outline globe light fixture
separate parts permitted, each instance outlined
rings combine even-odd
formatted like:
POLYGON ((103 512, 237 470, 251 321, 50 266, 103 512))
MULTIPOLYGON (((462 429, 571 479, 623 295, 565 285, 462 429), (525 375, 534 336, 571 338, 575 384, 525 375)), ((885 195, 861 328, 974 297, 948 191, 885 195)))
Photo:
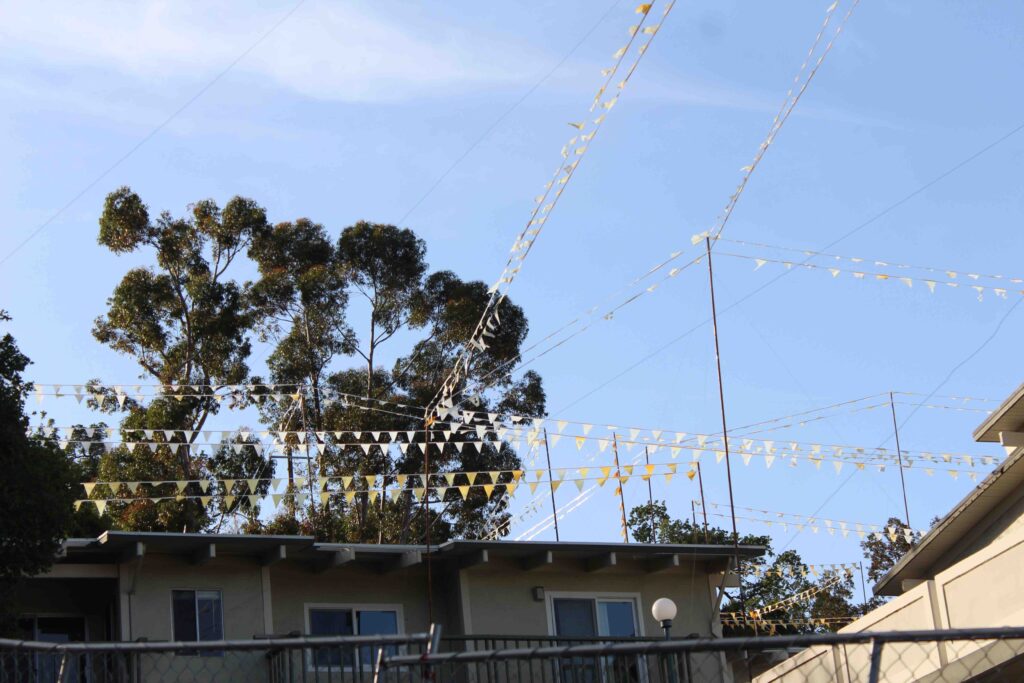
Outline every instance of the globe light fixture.
POLYGON ((656 600, 652 605, 651 612, 655 620, 659 622, 665 633, 665 638, 669 640, 671 627, 677 612, 677 608, 675 603, 669 598, 662 597, 656 600))

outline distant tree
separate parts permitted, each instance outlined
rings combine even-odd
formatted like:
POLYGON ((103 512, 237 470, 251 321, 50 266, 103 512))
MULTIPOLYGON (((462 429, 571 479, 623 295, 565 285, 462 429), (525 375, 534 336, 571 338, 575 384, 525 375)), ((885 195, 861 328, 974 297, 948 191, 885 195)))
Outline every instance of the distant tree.
MULTIPOLYGON (((203 456, 196 442, 210 418, 226 405, 258 405, 263 424, 285 434, 289 493, 297 494, 300 482, 309 485, 308 506, 300 511, 294 494, 270 521, 242 490, 212 491, 209 504, 198 503, 189 483, 185 501, 154 504, 144 497, 182 493, 144 491, 138 499, 108 504, 107 513, 117 527, 144 530, 196 530, 221 527, 228 518, 243 530, 311 534, 325 540, 357 542, 411 542, 424 536, 426 516, 412 493, 385 497, 385 488, 423 471, 421 445, 399 450, 369 439, 369 432, 415 432, 423 443, 423 409, 464 347, 489 300, 487 284, 465 281, 447 270, 428 274, 425 243, 410 230, 366 221, 347 227, 334 242, 322 226, 306 218, 271 226, 255 201, 235 197, 222 209, 210 199, 195 203, 183 219, 165 212, 152 221, 147 206, 127 187, 108 195, 100 221, 99 242, 117 254, 149 248, 155 265, 128 270, 92 331, 99 341, 135 359, 147 377, 166 388, 146 405, 93 381, 91 406, 118 419, 123 445, 99 456, 95 478, 116 481, 191 481, 207 479, 260 479, 256 494, 264 493, 275 464, 239 433, 203 456), (248 372, 252 333, 273 344, 266 378, 248 372), (352 477, 359 493, 319 495, 312 483, 319 477, 352 477), (244 254, 255 264, 259 277, 243 285, 230 277, 234 265, 244 254), (175 443, 126 445, 165 430, 174 435, 175 443), (382 347, 400 339, 392 367, 380 361, 382 347), (364 365, 346 368, 341 359, 358 354, 364 365), (243 383, 251 387, 242 396, 223 387, 243 383), (350 434, 342 445, 322 434, 350 434)), ((460 406, 481 416, 472 426, 430 446, 432 474, 466 471, 505 472, 522 468, 517 452, 491 429, 482 435, 476 427, 497 417, 544 416, 545 396, 540 376, 532 371, 512 377, 529 326, 523 310, 506 298, 498 306, 501 323, 459 389, 460 406)), ((428 492, 433 539, 507 534, 509 474, 504 474, 488 494, 478 485, 464 497, 458 489, 428 492)))
MULTIPOLYGON (((0 469, 3 473, 3 494, 0 498, 0 634, 12 635, 17 631, 12 603, 17 584, 23 577, 41 573, 50 567, 63 539, 70 533, 83 530, 91 531, 98 527, 96 516, 87 512, 77 515, 73 512, 73 502, 79 489, 78 468, 54 442, 28 432, 29 418, 25 411, 25 398, 32 387, 22 376, 31 361, 20 350, 11 334, 0 336, 0 469)), ((8 322, 10 317, 0 310, 0 322, 8 322)))
MULTIPOLYGON (((251 350, 248 335, 254 324, 254 312, 241 286, 227 276, 230 267, 267 223, 264 210, 251 200, 235 196, 221 209, 213 200, 202 200, 190 206, 189 217, 177 218, 164 211, 154 222, 141 198, 125 186, 107 196, 99 223, 99 243, 118 255, 149 247, 154 253, 155 267, 136 267, 128 271, 108 300, 108 312, 96 319, 93 332, 97 340, 134 359, 151 381, 172 388, 145 406, 122 398, 93 405, 101 409, 124 414, 120 427, 125 442, 137 440, 140 429, 183 430, 192 434, 180 445, 160 446, 154 450, 141 446, 117 448, 103 457, 99 469, 100 477, 117 481, 154 481, 196 480, 221 474, 199 455, 195 443, 210 416, 218 413, 226 396, 212 396, 209 388, 242 383, 250 376, 246 362, 251 350)), ((197 531, 210 525, 210 509, 195 500, 155 504, 142 499, 107 507, 118 528, 197 531)), ((245 471, 250 477, 265 476, 273 464, 263 462, 256 471, 245 471)), ((222 470, 225 474, 242 472, 238 462, 222 470)), ((171 438, 181 442, 180 434, 171 438)))
MULTIPOLYGON (((764 557, 743 559, 742 563, 741 590, 733 590, 724 601, 721 612, 741 613, 764 609, 809 589, 817 588, 818 592, 810 599, 761 614, 762 619, 782 620, 801 625, 771 628, 776 633, 801 633, 835 629, 839 626, 818 627, 804 624, 809 620, 827 617, 852 616, 860 613, 860 608, 853 603, 853 581, 851 576, 825 571, 816 582, 796 550, 787 550, 775 556, 769 535, 745 535, 740 537, 739 544, 766 547, 764 557)), ((654 542, 680 544, 704 543, 731 546, 734 538, 731 531, 710 525, 705 529, 689 520, 672 518, 662 500, 631 508, 627 523, 634 539, 642 543, 654 542)), ((751 628, 724 626, 725 635, 750 635, 751 628)))
POLYGON ((903 533, 906 524, 900 519, 895 517, 890 517, 880 535, 869 534, 860 544, 868 563, 867 576, 872 583, 876 583, 908 552, 914 547, 915 543, 906 539, 903 533), (895 529, 896 533, 888 533, 888 529, 895 529))
MULTIPOLYGON (((414 431, 422 445, 423 415, 419 410, 396 409, 394 404, 422 406, 429 402, 447 369, 455 362, 488 300, 487 286, 481 282, 466 282, 447 270, 427 275, 426 246, 411 230, 361 221, 342 231, 332 254, 321 231, 308 230, 291 241, 316 245, 303 251, 317 254, 316 269, 334 263, 334 271, 324 276, 334 293, 334 306, 310 310, 299 287, 292 287, 281 300, 307 318, 326 321, 300 343, 304 357, 319 359, 318 373, 305 372, 300 364, 274 363, 277 358, 294 357, 284 339, 278 342, 270 363, 273 381, 307 385, 299 400, 314 410, 295 409, 291 400, 263 404, 264 419, 295 425, 298 420, 302 430, 338 433, 414 431), (379 363, 381 347, 397 337, 412 348, 388 369, 379 363), (326 370, 338 357, 351 354, 360 356, 364 367, 326 370), (317 402, 321 388, 366 400, 317 402), (346 311, 348 298, 360 304, 346 311)), ((310 505, 309 511, 284 511, 263 528, 269 533, 303 532, 328 540, 397 543, 419 541, 425 532, 421 505, 409 493, 393 499, 382 492, 402 477, 423 472, 423 456, 418 446, 400 452, 369 443, 364 434, 364 445, 325 444, 313 458, 317 476, 356 477, 364 490, 351 497, 333 496, 323 505, 310 505), (372 476, 376 492, 367 490, 372 476)), ((511 374, 528 327, 524 312, 507 299, 501 305, 502 326, 470 377, 482 386, 470 396, 462 395, 464 406, 480 415, 544 415, 545 397, 540 376, 531 370, 515 381, 511 374)), ((432 539, 443 540, 454 537, 479 538, 496 529, 499 535, 507 534, 508 502, 504 485, 511 480, 507 474, 488 495, 476 486, 464 497, 456 487, 440 495, 430 492, 432 539)), ((431 445, 431 472, 506 471, 522 468, 517 453, 508 443, 481 439, 474 429, 450 436, 445 443, 431 445)), ((271 287, 271 280, 292 272, 283 266, 264 267, 265 258, 257 254, 262 279, 251 286, 255 295, 271 287)), ((288 445, 298 451, 310 448, 297 443, 288 445)), ((254 254, 262 246, 259 238, 254 243, 254 254)))

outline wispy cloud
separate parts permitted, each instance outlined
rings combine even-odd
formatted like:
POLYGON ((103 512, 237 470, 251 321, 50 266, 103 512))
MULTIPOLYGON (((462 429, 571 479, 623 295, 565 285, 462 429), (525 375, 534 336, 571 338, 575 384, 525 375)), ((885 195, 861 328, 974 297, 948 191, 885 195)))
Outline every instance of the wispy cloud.
MULTIPOLYGON (((308 2, 234 69, 280 88, 314 99, 355 102, 401 101, 439 90, 453 90, 518 84, 539 72, 547 61, 539 51, 501 36, 481 35, 455 26, 419 21, 415 27, 403 26, 387 17, 347 4, 308 2)), ((63 5, 58 12, 43 2, 0 6, 0 39, 5 45, 6 59, 31 60, 33 65, 63 69, 101 69, 131 78, 150 80, 193 78, 215 73, 236 58, 291 7, 290 3, 271 8, 259 3, 226 3, 216 4, 176 2, 121 3, 87 1, 63 5)))

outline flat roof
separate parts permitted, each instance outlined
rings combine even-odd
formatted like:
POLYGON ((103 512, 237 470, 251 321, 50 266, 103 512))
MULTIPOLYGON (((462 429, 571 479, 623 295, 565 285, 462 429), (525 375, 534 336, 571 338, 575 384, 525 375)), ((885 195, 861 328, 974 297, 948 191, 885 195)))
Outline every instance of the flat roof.
MULTIPOLYGON (((419 544, 397 545, 322 543, 309 536, 291 536, 108 531, 96 538, 74 538, 65 540, 59 561, 71 563, 103 563, 127 561, 150 553, 178 555, 203 563, 222 556, 249 557, 268 564, 285 559, 309 562, 315 566, 333 567, 354 562, 403 567, 419 564, 428 547, 419 544)), ((720 562, 738 554, 742 559, 764 555, 765 547, 740 545, 737 549, 730 545, 574 542, 493 541, 455 540, 430 547, 433 561, 481 564, 498 557, 535 567, 550 563, 556 559, 582 561, 584 565, 613 557, 611 566, 619 560, 655 562, 664 568, 679 566, 684 562, 720 562)))
MULTIPOLYGON (((903 580, 928 578, 946 567, 942 563, 954 547, 1006 498, 1024 487, 1024 449, 1017 449, 943 517, 918 543, 885 574, 873 588, 874 595, 901 595, 903 580)), ((1024 383, 973 432, 975 440, 987 442, 1000 442, 1000 432, 1024 431, 1024 383)))

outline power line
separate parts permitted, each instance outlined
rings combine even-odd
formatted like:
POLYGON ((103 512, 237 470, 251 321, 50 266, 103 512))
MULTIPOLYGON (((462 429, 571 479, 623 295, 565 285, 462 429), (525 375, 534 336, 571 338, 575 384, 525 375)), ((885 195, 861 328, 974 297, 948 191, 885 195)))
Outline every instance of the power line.
POLYGON ((552 68, 509 107, 458 157, 445 170, 412 205, 398 221, 399 225, 404 224, 409 217, 442 183, 459 164, 463 161, 509 116, 559 69, 566 63, 569 59, 607 18, 622 0, 615 0, 608 9, 564 56, 552 68))
MULTIPOLYGON (((880 211, 831 242, 815 251, 824 251, 831 248, 871 225, 999 145, 1024 129, 1024 121, 1006 133, 965 158, 900 199, 880 211)), ((644 356, 617 374, 562 408, 564 410, 576 405, 690 335, 711 322, 708 318, 644 356)), ((792 270, 786 270, 764 283, 722 309, 723 314, 746 302, 792 272, 792 270)), ((1010 311, 1017 307, 1015 302, 1010 311)))
POLYGON ((36 237, 82 197, 156 135, 216 84, 298 10, 306 0, 299 0, 295 5, 227 66, 159 124, 115 161, 32 232, 0 260, 1 266, 36 237))

